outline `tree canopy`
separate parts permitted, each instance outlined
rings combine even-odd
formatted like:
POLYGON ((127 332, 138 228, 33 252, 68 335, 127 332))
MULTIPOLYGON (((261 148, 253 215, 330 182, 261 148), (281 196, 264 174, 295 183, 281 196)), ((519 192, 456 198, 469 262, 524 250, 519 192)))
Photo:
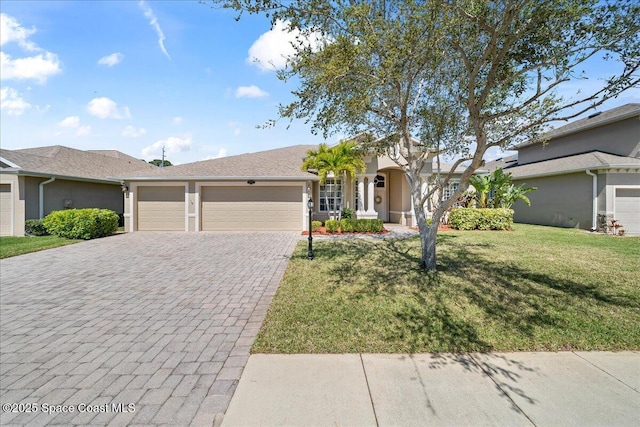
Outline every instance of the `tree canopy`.
POLYGON ((540 137, 550 122, 573 118, 639 84, 640 46, 640 6, 636 0, 603 1, 595 0, 403 0, 381 1, 339 0, 328 2, 319 0, 212 0, 242 12, 263 13, 299 31, 294 47, 297 51, 279 75, 283 80, 295 78, 298 83, 293 102, 279 107, 281 118, 303 119, 312 125, 312 130, 327 136, 338 131, 354 134, 366 132, 375 136, 364 143, 367 148, 390 155, 405 172, 409 183, 422 243, 421 267, 436 270, 436 238, 438 222, 444 213, 468 187, 468 180, 481 165, 487 148, 504 147, 540 137), (612 63, 610 73, 594 85, 584 72, 597 59, 612 63), (425 174, 434 154, 438 160, 444 155, 457 159, 449 174, 425 174), (444 201, 443 192, 459 165, 464 165, 459 187, 453 196, 444 201), (431 226, 427 227, 424 204, 437 196, 431 226))

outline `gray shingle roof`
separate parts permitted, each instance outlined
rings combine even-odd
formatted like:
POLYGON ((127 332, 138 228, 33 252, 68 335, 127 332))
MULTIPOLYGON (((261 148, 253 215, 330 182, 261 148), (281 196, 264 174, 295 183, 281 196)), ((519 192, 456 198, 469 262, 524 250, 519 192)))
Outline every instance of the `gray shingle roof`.
POLYGON ((505 172, 510 172, 514 178, 523 178, 548 175, 555 175, 581 171, 588 169, 596 170, 620 167, 621 168, 640 168, 640 159, 636 158, 616 155, 605 153, 598 151, 591 152, 533 163, 517 166, 503 168, 505 172))
POLYGON ((13 150, 0 149, 0 157, 5 159, 19 166, 21 168, 2 168, 2 171, 13 172, 24 174, 32 173, 101 180, 113 180, 114 176, 143 169, 148 170, 158 169, 157 167, 149 164, 142 160, 136 159, 123 153, 117 155, 105 155, 98 152, 85 151, 57 145, 53 146, 13 150))
POLYGON ((539 138, 516 145, 515 148, 520 148, 538 143, 541 141, 546 141, 563 136, 583 131, 610 123, 633 117, 640 117, 640 103, 631 103, 599 113, 595 113, 586 118, 574 121, 568 124, 552 130, 544 134, 539 138))
POLYGON ((304 158, 309 150, 317 149, 317 145, 297 145, 294 146, 226 157, 173 166, 117 175, 121 179, 153 179, 202 178, 273 178, 286 178, 312 180, 317 180, 317 176, 311 173, 300 170, 304 158))

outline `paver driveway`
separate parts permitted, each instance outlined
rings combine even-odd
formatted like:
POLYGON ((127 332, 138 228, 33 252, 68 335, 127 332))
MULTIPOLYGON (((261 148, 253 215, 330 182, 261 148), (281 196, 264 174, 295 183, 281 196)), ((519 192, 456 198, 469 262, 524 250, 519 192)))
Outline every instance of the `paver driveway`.
POLYGON ((226 409, 248 357, 250 348, 299 236, 294 233, 149 233, 125 234, 21 256, 0 261, 0 391, 2 404, 34 403, 37 413, 2 412, 0 424, 55 424, 128 425, 137 424, 212 425, 226 409), (49 415, 41 413, 45 405, 70 405, 71 412, 49 415), (136 411, 123 412, 119 403, 136 411))

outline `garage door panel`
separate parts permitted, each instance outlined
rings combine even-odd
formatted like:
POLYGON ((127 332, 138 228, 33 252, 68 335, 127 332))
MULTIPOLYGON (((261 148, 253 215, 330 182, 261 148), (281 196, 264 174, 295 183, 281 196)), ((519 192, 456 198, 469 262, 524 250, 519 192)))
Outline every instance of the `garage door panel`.
POLYGON ((288 230, 297 231, 301 230, 302 190, 300 186, 263 186, 249 188, 227 187, 203 187, 201 191, 202 205, 202 231, 245 230, 249 231, 270 230, 288 230))
POLYGON ((615 211, 615 218, 624 228, 627 234, 640 234, 640 189, 628 188, 619 188, 616 190, 615 211))
POLYGON ((185 191, 184 186, 166 187, 138 187, 138 231, 185 231, 185 191))
POLYGON ((0 184, 0 236, 7 236, 12 235, 12 201, 11 184, 0 184))

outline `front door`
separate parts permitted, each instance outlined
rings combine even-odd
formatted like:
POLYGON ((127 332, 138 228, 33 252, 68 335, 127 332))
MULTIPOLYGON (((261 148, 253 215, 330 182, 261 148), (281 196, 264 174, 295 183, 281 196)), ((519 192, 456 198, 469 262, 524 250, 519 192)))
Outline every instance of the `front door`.
POLYGON ((381 173, 376 176, 374 183, 375 188, 374 193, 374 208, 378 214, 378 219, 382 219, 385 223, 389 221, 388 195, 387 188, 387 178, 386 174, 381 173))

